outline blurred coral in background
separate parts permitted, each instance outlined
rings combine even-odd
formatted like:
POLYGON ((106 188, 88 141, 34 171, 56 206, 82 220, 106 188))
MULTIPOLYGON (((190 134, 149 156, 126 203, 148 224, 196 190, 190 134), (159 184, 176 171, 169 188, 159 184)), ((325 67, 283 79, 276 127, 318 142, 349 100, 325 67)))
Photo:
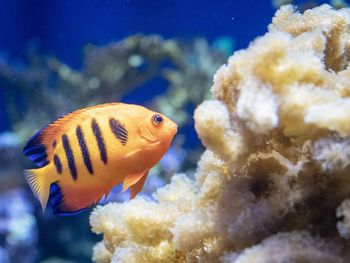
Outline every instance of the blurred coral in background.
POLYGON ((15 189, 9 190, 0 195, 0 236, 4 238, 0 238, 0 262, 6 263, 9 262, 21 262, 28 263, 35 262, 38 257, 38 252, 36 248, 38 236, 37 229, 37 223, 33 214, 34 208, 26 192, 19 188, 15 189))

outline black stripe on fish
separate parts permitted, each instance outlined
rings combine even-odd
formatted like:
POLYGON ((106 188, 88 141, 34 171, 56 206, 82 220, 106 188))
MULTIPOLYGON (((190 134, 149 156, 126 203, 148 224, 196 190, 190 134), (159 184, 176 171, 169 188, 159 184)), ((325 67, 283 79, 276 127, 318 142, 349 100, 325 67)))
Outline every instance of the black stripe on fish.
POLYGON ((42 140, 41 135, 42 130, 41 130, 35 134, 28 142, 24 148, 23 150, 23 154, 25 155, 39 167, 43 167, 49 163, 49 162, 47 158, 46 147, 42 144, 42 140))
POLYGON ((77 171, 75 163, 75 161, 72 149, 67 135, 65 134, 63 135, 62 136, 62 141, 64 149, 66 154, 66 158, 68 163, 68 165, 71 175, 74 180, 77 180, 77 171))
POLYGON ((94 118, 91 123, 92 130, 96 139, 99 151, 100 151, 100 155, 101 159, 105 165, 106 163, 107 165, 107 153, 106 148, 103 137, 102 136, 100 128, 98 124, 94 118))
POLYGON ((55 163, 57 173, 62 174, 62 164, 59 157, 55 154, 54 157, 54 165, 55 163))
POLYGON ((69 216, 77 214, 82 212, 86 210, 88 208, 85 208, 73 211, 65 211, 61 209, 63 209, 62 206, 64 203, 64 196, 60 186, 59 186, 58 182, 55 182, 51 184, 50 189, 49 202, 54 212, 54 214, 62 216, 69 216))
POLYGON ((54 213, 61 204, 63 197, 62 192, 57 182, 55 182, 51 184, 50 189, 49 202, 54 211, 54 213))
POLYGON ((93 169, 90 157, 89 151, 87 146, 86 141, 84 137, 84 134, 81 127, 79 125, 76 129, 76 136, 77 136, 81 152, 83 157, 84 163, 86 167, 90 174, 93 174, 93 169))
POLYGON ((28 149, 24 150, 24 154, 28 156, 28 155, 39 154, 45 151, 46 149, 44 145, 36 145, 38 146, 34 146, 28 149))
POLYGON ((55 139, 52 144, 53 148, 55 148, 57 144, 55 139))
POLYGON ((53 198, 57 196, 60 192, 60 188, 58 187, 53 186, 57 183, 53 183, 50 188, 50 199, 51 197, 53 198))
POLYGON ((128 133, 124 126, 120 122, 113 118, 110 118, 109 121, 109 123, 111 130, 115 136, 115 137, 121 141, 122 145, 124 145, 127 143, 128 139, 128 133))
POLYGON ((37 155, 37 157, 31 161, 35 162, 33 163, 39 163, 46 160, 47 156, 48 155, 45 154, 41 155, 37 155))

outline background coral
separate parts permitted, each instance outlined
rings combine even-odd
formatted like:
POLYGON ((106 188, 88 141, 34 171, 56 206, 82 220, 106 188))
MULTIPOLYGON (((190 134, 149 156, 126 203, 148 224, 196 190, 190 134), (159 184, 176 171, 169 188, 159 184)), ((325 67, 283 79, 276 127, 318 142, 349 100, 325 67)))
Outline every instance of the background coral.
POLYGON ((349 230, 349 201, 342 201, 350 196, 349 165, 349 108, 350 102, 349 65, 350 9, 336 11, 326 4, 303 13, 299 13, 291 6, 284 6, 277 11, 268 33, 252 42, 246 50, 237 51, 215 74, 212 92, 214 99, 201 104, 195 111, 195 128, 206 149, 199 162, 194 181, 182 174, 173 176, 171 183, 155 193, 152 198, 138 197, 132 201, 120 204, 112 203, 95 209, 91 215, 90 220, 93 232, 104 235, 103 243, 99 243, 94 251, 94 261, 99 262, 217 262, 316 262, 346 262, 350 260, 347 241, 349 230))
POLYGON ((0 240, 0 262, 16 262, 31 263, 36 262, 38 255, 38 251, 35 247, 37 243, 38 236, 37 231, 37 223, 33 214, 34 207, 31 202, 26 192, 22 189, 17 188, 17 189, 8 190, 0 195, 0 236, 2 237, 0 240))

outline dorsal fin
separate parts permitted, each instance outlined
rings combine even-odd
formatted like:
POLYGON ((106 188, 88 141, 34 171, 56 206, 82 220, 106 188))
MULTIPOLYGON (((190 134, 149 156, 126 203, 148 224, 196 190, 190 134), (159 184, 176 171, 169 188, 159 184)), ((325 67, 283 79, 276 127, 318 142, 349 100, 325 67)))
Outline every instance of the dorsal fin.
POLYGON ((43 129, 39 131, 28 141, 28 142, 24 148, 23 150, 23 154, 28 157, 28 159, 34 162, 38 167, 42 167, 48 164, 48 158, 45 145, 42 144, 41 136, 40 135, 43 129))
POLYGON ((77 110, 73 112, 67 114, 61 117, 46 127, 39 131, 30 139, 26 145, 23 150, 23 154, 27 156, 33 162, 40 167, 46 166, 52 158, 53 153, 53 149, 56 141, 62 135, 69 129, 72 122, 80 123, 86 118, 90 115, 90 111, 108 106, 114 106, 120 103, 108 103, 77 110))

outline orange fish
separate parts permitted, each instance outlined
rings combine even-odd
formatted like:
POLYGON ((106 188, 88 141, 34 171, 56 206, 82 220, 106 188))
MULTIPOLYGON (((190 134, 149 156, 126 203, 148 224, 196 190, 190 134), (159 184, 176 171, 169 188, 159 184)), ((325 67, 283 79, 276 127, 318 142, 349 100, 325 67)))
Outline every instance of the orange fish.
POLYGON ((24 174, 34 194, 39 200, 44 211, 48 201, 53 209, 55 214, 70 215, 78 213, 99 202, 102 197, 108 195, 112 187, 123 182, 123 192, 130 187, 132 199, 142 189, 149 170, 159 161, 170 146, 177 131, 177 125, 168 118, 161 114, 147 109, 141 106, 121 103, 110 103, 82 109, 63 116, 40 131, 31 138, 23 150, 24 154, 39 167, 39 169, 25 170, 24 174))

